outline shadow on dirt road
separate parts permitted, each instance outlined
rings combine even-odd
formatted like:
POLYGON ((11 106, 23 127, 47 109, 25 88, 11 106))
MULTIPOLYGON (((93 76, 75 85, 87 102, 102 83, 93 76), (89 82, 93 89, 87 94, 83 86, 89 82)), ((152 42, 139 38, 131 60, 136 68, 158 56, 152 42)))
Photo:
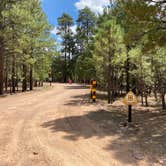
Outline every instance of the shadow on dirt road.
MULTIPOLYGON (((48 128, 51 132, 55 133, 59 132, 63 132, 66 134, 61 138, 71 141, 76 141, 82 139, 88 140, 94 137, 100 142, 104 139, 109 137, 111 140, 102 150, 113 152, 115 158, 122 163, 127 164, 133 164, 145 159, 150 163, 148 166, 158 163, 159 159, 166 159, 166 142, 165 144, 166 136, 166 112, 154 111, 147 111, 147 107, 146 109, 140 107, 136 107, 133 111, 133 123, 129 124, 127 122, 127 114, 126 107, 120 104, 114 105, 109 105, 107 110, 100 110, 97 106, 102 100, 99 99, 95 104, 93 103, 96 107, 96 111, 87 110, 89 112, 83 112, 83 115, 71 115, 49 121, 44 122, 41 126, 44 128, 48 128), (126 154, 130 154, 130 157, 126 155, 126 154)), ((73 97, 65 104, 66 108, 66 111, 71 111, 67 109, 67 108, 71 106, 76 110, 80 111, 80 105, 88 109, 92 104, 88 92, 87 94, 71 96, 73 97)), ((162 164, 161 165, 166 166, 166 160, 162 160, 162 164)), ((105 99, 101 97, 101 99, 105 99)))
POLYGON ((119 137, 108 145, 104 150, 109 150, 114 151, 117 159, 122 160, 123 163, 128 163, 129 161, 123 157, 120 157, 126 152, 121 149, 127 150, 131 152, 135 149, 139 149, 140 153, 149 158, 150 161, 156 161, 158 157, 164 157, 166 153, 166 142, 165 144, 166 134, 165 130, 166 124, 166 114, 146 113, 146 117, 142 118, 142 121, 137 122, 129 127, 125 126, 124 121, 127 116, 123 113, 116 111, 110 111, 112 112, 104 111, 101 112, 97 111, 95 112, 91 112, 85 115, 81 116, 73 116, 52 120, 54 121, 44 122, 41 127, 48 128, 53 132, 66 132, 66 136, 63 138, 73 141, 83 137, 85 139, 93 137, 98 137, 98 139, 108 136, 112 136, 116 135, 119 137), (65 128, 64 126, 66 123, 71 127, 65 128), (103 131, 101 133, 98 128, 103 131), (91 125, 91 120, 94 125, 91 125), (160 121, 160 123, 157 122, 160 121), (150 122, 150 127, 149 125, 150 122))

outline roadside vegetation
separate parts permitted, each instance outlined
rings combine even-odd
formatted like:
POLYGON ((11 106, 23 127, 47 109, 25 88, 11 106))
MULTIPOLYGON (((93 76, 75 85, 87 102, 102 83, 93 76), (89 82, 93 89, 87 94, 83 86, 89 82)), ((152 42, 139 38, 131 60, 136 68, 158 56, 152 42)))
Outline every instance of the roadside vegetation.
POLYGON ((130 1, 122 0, 117 0, 115 1, 110 1, 110 6, 105 7, 103 14, 96 15, 87 7, 79 11, 78 18, 76 22, 77 29, 75 33, 72 32, 73 20, 71 16, 65 13, 58 18, 58 33, 62 39, 62 48, 59 56, 55 58, 52 68, 54 72, 52 76, 54 80, 65 82, 69 78, 77 82, 89 83, 92 78, 97 80, 99 88, 108 92, 108 103, 112 103, 120 95, 131 90, 138 95, 140 95, 142 104, 148 106, 148 100, 149 96, 153 95, 157 101, 161 103, 163 109, 166 109, 165 99, 166 87, 166 55, 165 57, 166 50, 165 43, 166 39, 165 8, 165 1, 139 0, 130 1))
POLYGON ((46 16, 41 8, 41 3, 37 0, 13 0, 11 1, 5 0, 0 3, 0 95, 1 95, 10 91, 10 93, 16 93, 16 91, 20 90, 20 86, 23 92, 27 90, 33 90, 33 86, 42 86, 43 82, 49 75, 52 57, 55 56, 56 52, 55 45, 54 46, 55 41, 50 38, 50 34, 51 26, 48 24, 46 16))

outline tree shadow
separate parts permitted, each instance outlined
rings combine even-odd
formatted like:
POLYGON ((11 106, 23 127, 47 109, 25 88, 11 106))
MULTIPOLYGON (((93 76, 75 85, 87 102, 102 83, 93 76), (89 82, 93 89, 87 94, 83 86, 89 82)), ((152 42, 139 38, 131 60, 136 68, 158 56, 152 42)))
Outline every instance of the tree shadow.
POLYGON ((98 105, 96 104, 101 104, 101 101, 105 101, 107 96, 104 94, 97 94, 97 98, 95 102, 93 102, 91 98, 90 93, 86 93, 88 94, 77 95, 72 97, 72 99, 68 101, 65 105, 70 106, 72 106, 85 105, 83 106, 88 105, 86 106, 94 104, 98 105))
POLYGON ((94 136, 101 138, 105 137, 107 135, 119 133, 118 132, 116 127, 109 129, 105 128, 104 125, 109 119, 110 121, 110 117, 114 117, 114 121, 111 122, 113 126, 113 122, 117 120, 118 120, 119 123, 121 118, 125 116, 123 114, 119 114, 114 112, 113 114, 109 112, 102 110, 104 111, 90 112, 88 114, 77 116, 71 116, 63 118, 56 119, 51 121, 45 122, 41 125, 43 126, 41 127, 48 128, 53 132, 64 132, 68 135, 64 138, 75 141, 81 137, 87 139, 94 136), (107 131, 106 133, 102 133, 98 132, 98 128, 100 130, 101 127, 103 131, 107 131), (97 121, 98 126, 95 125, 95 129, 93 126, 97 121), (87 124, 91 125, 87 127, 86 123, 87 124), (92 125, 89 124, 93 123, 92 124, 92 125), (67 126, 67 127, 65 126, 66 124, 67 126))
POLYGON ((6 98, 7 96, 7 94, 2 94, 4 95, 0 95, 0 98, 6 98))
POLYGON ((99 139, 109 136, 116 136, 116 139, 108 144, 104 149, 107 151, 113 151, 115 158, 123 163, 130 163, 139 161, 135 159, 138 157, 134 155, 135 151, 138 151, 151 162, 157 162, 157 158, 164 158, 166 154, 166 113, 160 112, 159 113, 143 112, 139 113, 138 111, 133 112, 133 123, 129 124, 127 122, 127 112, 123 112, 114 108, 110 111, 103 111, 105 110, 100 111, 98 110, 94 112, 90 112, 86 114, 78 116, 71 116, 57 119, 43 123, 41 127, 47 128, 53 132, 64 132, 65 134, 64 139, 67 139, 71 141, 75 141, 81 138, 88 139, 92 137, 96 137, 99 139), (132 160, 130 160, 125 156, 126 151, 130 152, 132 160))

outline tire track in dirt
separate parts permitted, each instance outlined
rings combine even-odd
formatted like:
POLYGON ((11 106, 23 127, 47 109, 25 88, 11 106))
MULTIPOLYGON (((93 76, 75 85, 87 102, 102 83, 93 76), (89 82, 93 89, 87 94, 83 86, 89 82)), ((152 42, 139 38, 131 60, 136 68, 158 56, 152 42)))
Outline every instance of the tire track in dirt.
MULTIPOLYGON (((60 139, 59 144, 61 144, 61 146, 59 145, 58 151, 60 151, 56 153, 60 153, 65 156, 65 164, 63 165, 70 165, 71 162, 76 164, 77 165, 101 165, 110 165, 107 161, 103 160, 105 159, 105 155, 100 154, 100 148, 89 141, 82 138, 76 141, 66 140, 65 139, 63 134, 63 136, 58 139, 60 139), (62 141, 64 145, 62 145, 61 141, 62 141), (83 143, 80 142, 84 141, 83 142, 83 143), (61 151, 59 150, 62 149, 61 151)), ((62 118, 61 119, 68 117, 73 116, 73 112, 72 110, 76 111, 75 108, 76 107, 71 107, 63 106, 60 110, 61 114, 58 114, 58 118, 62 118)), ((77 124, 72 124, 70 120, 65 120, 63 123, 63 130, 67 130, 65 131, 71 130, 75 130, 75 127, 72 127, 76 125, 77 124)), ((48 151, 56 151, 53 144, 51 140, 47 140, 44 144, 46 145, 47 143, 47 148, 48 146, 50 150, 48 151)), ((83 122, 80 123, 85 123, 82 125, 88 125, 91 123, 87 123, 87 119, 82 119, 83 122)), ((96 132, 95 128, 91 127, 90 126, 89 132, 96 132)), ((81 109, 80 108, 79 114, 80 116, 80 111, 84 111, 81 109)), ((76 132, 80 132, 79 130, 76 132)), ((85 127, 84 130, 86 130, 85 127)), ((41 141, 44 142, 44 140, 41 141)))
MULTIPOLYGON (((5 144, 3 144, 3 148, 1 148, 0 152, 3 151, 0 154, 1 158, 2 158, 11 163, 11 166, 16 165, 15 159, 16 160, 22 160, 24 152, 23 147, 26 142, 24 139, 20 138, 20 134, 21 135, 25 136, 27 134, 24 134, 26 128, 25 128, 27 121, 31 121, 31 118, 39 111, 35 111, 44 105, 46 104, 44 103, 40 103, 41 101, 39 100, 43 99, 48 99, 48 95, 51 93, 55 93, 56 91, 51 92, 49 91, 50 92, 45 92, 44 97, 42 95, 42 99, 38 94, 38 99, 36 99, 29 105, 25 105, 26 108, 20 109, 19 112, 22 112, 18 114, 18 106, 19 104, 16 103, 17 109, 11 112, 9 111, 10 116, 6 115, 2 115, 9 118, 6 120, 10 121, 11 118, 13 121, 13 125, 11 128, 11 124, 8 125, 4 128, 7 128, 8 132, 7 134, 6 135, 5 144), (35 107, 34 108, 30 105, 35 105, 35 107), (10 136, 8 133, 11 133, 10 136), (19 143, 19 147, 18 149, 18 145, 19 143), (5 145, 6 143, 6 147, 5 145)), ((34 97, 32 96, 30 97, 26 97, 26 99, 27 101, 34 97)), ((8 122, 2 121, 3 125, 4 124, 8 122)), ((57 93, 62 93, 61 91, 57 93)), ((28 138, 30 139, 29 136, 28 138)), ((3 137, 2 139, 4 139, 3 137)), ((9 163, 8 165, 10 165, 9 163)))

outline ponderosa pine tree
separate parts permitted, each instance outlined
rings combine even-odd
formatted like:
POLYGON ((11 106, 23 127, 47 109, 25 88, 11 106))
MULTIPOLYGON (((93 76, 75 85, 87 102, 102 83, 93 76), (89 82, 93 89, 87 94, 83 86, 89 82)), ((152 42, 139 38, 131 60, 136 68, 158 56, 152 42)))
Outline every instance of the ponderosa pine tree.
POLYGON ((50 37, 50 30, 51 28, 48 23, 46 17, 41 8, 40 1, 36 0, 29 0, 25 1, 24 0, 20 1, 4 1, 4 3, 0 4, 3 9, 1 13, 1 22, 3 20, 3 28, 0 29, 0 36, 3 42, 3 54, 1 54, 1 58, 0 63, 4 64, 5 61, 5 66, 1 64, 1 69, 2 71, 0 76, 1 88, 1 95, 3 92, 3 84, 5 79, 5 88, 7 92, 8 84, 11 88, 11 92, 15 92, 16 85, 18 88, 18 82, 22 82, 22 91, 26 91, 28 87, 28 81, 29 83, 29 89, 32 90, 33 88, 33 80, 41 81, 48 77, 48 71, 50 70, 52 55, 55 55, 56 50, 52 49, 54 42, 50 37), (4 80, 3 73, 5 73, 5 78, 4 80), (43 71, 41 74, 41 67, 43 71), (6 5, 2 7, 2 4, 6 5))
POLYGON ((97 76, 99 83, 104 83, 104 87, 106 87, 108 95, 108 103, 113 102, 115 98, 116 88, 117 80, 119 76, 118 75, 119 71, 121 69, 120 67, 123 63, 125 58, 122 56, 126 54, 121 52, 125 52, 125 50, 123 42, 123 31, 120 26, 121 25, 118 25, 116 20, 117 19, 113 18, 111 20, 105 21, 100 25, 100 27, 97 32, 95 39, 95 46, 94 57, 96 62, 96 66, 97 76), (119 66, 119 69, 117 67, 115 66, 119 66))
POLYGON ((71 27, 73 24, 73 20, 71 16, 65 13, 63 14, 62 15, 62 16, 58 18, 58 34, 61 35, 62 40, 63 38, 62 46, 63 44, 63 49, 61 50, 64 55, 64 62, 65 60, 64 69, 64 82, 67 82, 67 77, 69 77, 69 74, 68 69, 69 71, 68 64, 68 59, 70 62, 71 53, 72 49, 71 51, 71 44, 73 41, 72 35, 73 36, 72 32, 71 27))

